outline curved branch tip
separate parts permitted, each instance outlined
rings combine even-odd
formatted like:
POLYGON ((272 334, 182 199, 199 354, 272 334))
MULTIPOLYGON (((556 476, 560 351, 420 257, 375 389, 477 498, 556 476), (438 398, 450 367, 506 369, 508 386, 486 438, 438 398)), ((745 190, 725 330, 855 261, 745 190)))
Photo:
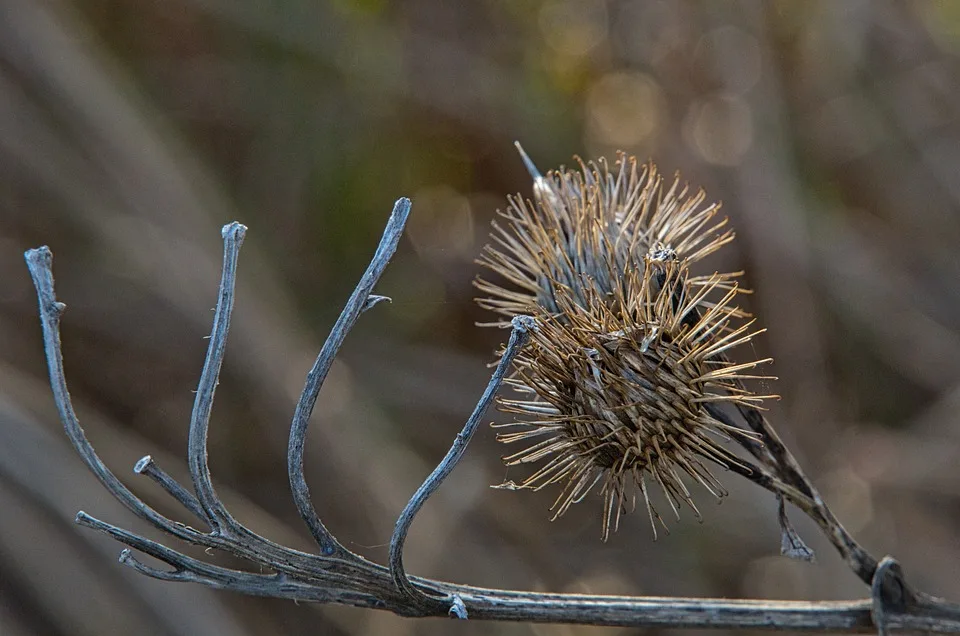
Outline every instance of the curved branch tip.
POLYGON ((143 474, 149 467, 153 463, 153 459, 151 455, 145 455, 134 464, 133 470, 135 474, 143 474))

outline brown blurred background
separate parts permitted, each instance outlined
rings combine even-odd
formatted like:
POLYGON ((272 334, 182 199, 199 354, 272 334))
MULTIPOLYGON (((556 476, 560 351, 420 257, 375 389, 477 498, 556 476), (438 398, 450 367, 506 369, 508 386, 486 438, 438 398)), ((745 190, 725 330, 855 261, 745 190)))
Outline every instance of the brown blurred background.
MULTIPOLYGON (((111 468, 164 512, 183 515, 131 467, 144 453, 183 478, 187 422, 209 330, 221 259, 220 226, 237 218, 251 228, 241 257, 238 305, 212 424, 211 463, 220 492, 240 519, 275 540, 309 550, 310 543, 288 495, 284 457, 288 420, 311 360, 373 251, 394 199, 410 195, 414 211, 404 240, 377 291, 395 299, 362 317, 321 395, 308 442, 307 473, 321 516, 344 544, 381 563, 396 515, 458 431, 487 381, 489 360, 506 333, 473 326, 488 317, 473 305, 474 259, 506 194, 531 186, 511 143, 518 138, 542 168, 623 150, 657 161, 722 200, 739 236, 717 267, 747 269, 753 309, 770 332, 756 340, 756 353, 775 356, 780 401, 770 415, 842 519, 875 555, 895 554, 917 587, 960 599, 960 132, 960 4, 945 2, 638 2, 591 0, 444 2, 436 0, 283 0, 0 0, 0 634, 443 634, 455 627, 444 620, 410 621, 371 611, 258 599, 144 578, 115 562, 121 546, 72 524, 77 509, 157 537, 105 494, 65 441, 48 389, 33 292, 22 258, 23 249, 47 243, 54 251, 68 379, 85 429, 111 468)), ((487 586, 598 593, 825 599, 861 598, 867 591, 805 519, 793 517, 820 559, 812 566, 780 558, 774 499, 767 493, 726 475, 731 495, 720 507, 705 502, 702 526, 688 514, 655 544, 643 514, 631 515, 607 545, 601 544, 597 496, 550 524, 551 493, 508 493, 487 486, 524 473, 502 468, 491 430, 483 427, 460 467, 420 514, 408 543, 407 568, 418 574, 487 586)), ((628 630, 467 623, 457 633, 572 635, 628 630)))

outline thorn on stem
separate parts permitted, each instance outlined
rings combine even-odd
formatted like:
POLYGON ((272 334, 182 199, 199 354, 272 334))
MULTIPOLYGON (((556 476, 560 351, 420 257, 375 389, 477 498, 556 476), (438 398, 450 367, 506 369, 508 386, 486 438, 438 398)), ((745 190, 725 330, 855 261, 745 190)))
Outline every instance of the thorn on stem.
POLYGON ((371 294, 367 296, 367 297, 361 309, 361 313, 365 312, 371 309, 377 305, 382 302, 393 302, 391 297, 381 295, 371 294))

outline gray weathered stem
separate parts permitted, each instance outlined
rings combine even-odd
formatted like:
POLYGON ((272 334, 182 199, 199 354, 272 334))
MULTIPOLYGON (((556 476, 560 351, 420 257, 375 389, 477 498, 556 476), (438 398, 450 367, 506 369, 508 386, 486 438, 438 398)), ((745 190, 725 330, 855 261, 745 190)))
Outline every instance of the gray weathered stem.
POLYGON ((188 465, 198 500, 203 510, 205 519, 216 534, 232 535, 235 528, 239 525, 226 510, 214 489, 209 468, 207 446, 209 420, 212 412, 213 400, 222 366, 235 297, 236 272, 239 253, 247 228, 240 223, 234 222, 223 228, 224 251, 221 281, 208 348, 200 378, 191 417, 188 441, 188 465))
POLYGON ((400 198, 395 204, 380 243, 372 260, 331 331, 307 377, 305 385, 296 407, 291 426, 288 447, 288 471, 293 498, 300 514, 324 555, 350 555, 350 551, 343 547, 325 527, 314 508, 304 474, 304 448, 308 424, 324 381, 348 333, 364 310, 370 308, 386 297, 370 295, 396 249, 411 209, 410 199, 400 198))
POLYGON ((157 464, 149 454, 137 461, 134 467, 134 473, 145 475, 163 488, 169 494, 201 521, 206 522, 206 517, 203 509, 196 497, 168 474, 157 464))
POLYGON ((86 437, 74 410, 66 382, 60 340, 59 321, 67 306, 56 300, 52 270, 52 254, 47 246, 28 250, 24 255, 37 292, 44 346, 54 399, 67 436, 86 465, 112 495, 135 514, 146 521, 180 539, 197 544, 210 546, 203 534, 183 526, 163 516, 136 497, 103 463, 86 437))
MULTIPOLYGON (((509 340, 493 374, 477 405, 445 456, 414 494, 399 516, 390 543, 388 560, 391 574, 397 586, 415 605, 427 607, 436 605, 438 599, 430 597, 410 582, 403 565, 403 549, 408 531, 415 517, 426 501, 440 486, 461 459, 481 420, 508 372, 513 361, 529 338, 529 331, 536 328, 534 318, 527 316, 517 316, 512 319, 512 330, 509 340)), ((450 612, 461 618, 467 618, 455 596, 444 600, 450 612)))

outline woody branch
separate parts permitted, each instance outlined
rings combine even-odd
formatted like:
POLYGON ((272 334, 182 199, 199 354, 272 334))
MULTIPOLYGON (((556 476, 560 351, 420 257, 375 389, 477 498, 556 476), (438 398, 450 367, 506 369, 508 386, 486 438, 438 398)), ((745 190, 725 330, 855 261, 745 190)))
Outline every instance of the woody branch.
MULTIPOLYGON (((342 604, 390 611, 403 616, 452 616, 471 619, 642 627, 771 629, 862 633, 893 630, 923 630, 960 634, 960 606, 909 589, 895 560, 888 557, 879 562, 856 544, 839 523, 764 419, 743 413, 747 426, 759 434, 765 444, 746 448, 759 461, 741 472, 754 482, 795 504, 819 524, 854 571, 870 585, 871 596, 862 600, 808 602, 550 594, 480 588, 407 575, 402 562, 404 541, 416 514, 459 461, 509 367, 535 325, 524 315, 513 320, 510 339, 478 404, 449 451, 400 513, 391 544, 388 568, 347 550, 325 527, 311 501, 303 471, 303 452, 308 423, 329 368, 358 316, 384 299, 371 293, 398 245, 410 208, 410 201, 397 200, 378 249, 310 370, 292 421, 288 453, 288 473, 296 506, 318 546, 318 554, 302 552, 275 543, 251 531, 233 517, 216 494, 207 462, 208 425, 231 321, 239 251, 247 228, 235 222, 223 227, 224 262, 212 332, 189 427, 188 461, 192 488, 179 484, 147 455, 133 469, 157 483, 208 531, 199 530, 164 516, 143 502, 104 464, 85 435, 73 407, 65 380, 59 325, 66 306, 55 297, 51 250, 42 246, 24 254, 38 295, 44 345, 54 399, 69 440, 100 483, 133 513, 177 540, 234 554, 251 564, 249 572, 210 564, 81 512, 76 515, 77 524, 102 532, 128 547, 120 552, 120 562, 148 576, 166 581, 192 582, 249 595, 342 604), (150 556, 162 565, 148 564, 134 553, 150 556)), ((792 532, 782 515, 788 539, 792 532)))

